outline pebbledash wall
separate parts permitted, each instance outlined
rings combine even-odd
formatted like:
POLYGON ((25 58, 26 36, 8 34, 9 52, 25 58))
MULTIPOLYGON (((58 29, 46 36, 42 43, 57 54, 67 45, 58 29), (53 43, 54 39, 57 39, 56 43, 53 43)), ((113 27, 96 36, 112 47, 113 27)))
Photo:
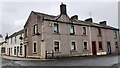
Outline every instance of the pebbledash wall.
POLYGON ((87 19, 83 21, 79 20, 77 15, 70 17, 67 14, 66 6, 65 4, 61 4, 60 7, 60 15, 56 16, 46 14, 38 12, 32 11, 29 16, 24 26, 24 29, 13 34, 6 39, 5 47, 6 49, 6 55, 23 57, 27 57, 42 58, 51 57, 72 56, 76 56, 95 55, 103 55, 107 54, 116 53, 120 50, 117 50, 120 48, 119 45, 120 44, 119 37, 119 29, 109 26, 108 26, 106 21, 102 21, 98 23, 94 23, 93 19, 91 18, 87 19), (23 37, 22 38, 22 39, 19 38, 23 37), (16 43, 15 40, 17 41, 16 43), (16 39, 14 38, 16 37, 16 39))
POLYGON ((119 37, 118 35, 119 29, 109 26, 108 26, 106 21, 102 21, 98 23, 100 24, 94 23, 92 18, 87 19, 83 21, 79 20, 77 15, 75 15, 70 18, 67 14, 66 6, 65 4, 61 4, 60 7, 60 15, 56 16, 46 14, 32 11, 24 27, 25 31, 25 38, 26 52, 26 56, 29 57, 35 57, 44 58, 49 56, 50 58, 51 54, 45 54, 48 53, 53 53, 54 55, 54 57, 59 56, 73 56, 90 55, 98 55, 109 54, 118 52, 119 46, 118 48, 119 42, 119 37))

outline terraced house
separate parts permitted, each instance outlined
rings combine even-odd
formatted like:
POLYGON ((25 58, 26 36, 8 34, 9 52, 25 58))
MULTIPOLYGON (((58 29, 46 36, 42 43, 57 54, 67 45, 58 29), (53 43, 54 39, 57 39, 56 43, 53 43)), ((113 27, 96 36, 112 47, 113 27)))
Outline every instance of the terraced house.
POLYGON ((71 56, 92 55, 96 55, 109 54, 118 52, 119 47, 118 45, 120 44, 119 41, 119 29, 109 26, 108 26, 106 21, 102 21, 98 23, 94 23, 93 19, 91 18, 87 19, 83 21, 78 19, 78 17, 79 16, 75 15, 71 17, 68 16, 66 6, 65 4, 61 4, 60 7, 60 15, 55 16, 42 13, 33 11, 30 13, 29 17, 24 26, 24 37, 25 53, 26 57, 43 58, 50 57, 55 56, 53 57, 62 56, 71 56))
POLYGON ((25 57, 25 53, 24 44, 24 30, 23 29, 19 31, 14 33, 13 34, 9 36, 7 34, 5 41, 4 45, 3 45, 5 48, 5 54, 9 56, 14 56, 21 57, 25 57))

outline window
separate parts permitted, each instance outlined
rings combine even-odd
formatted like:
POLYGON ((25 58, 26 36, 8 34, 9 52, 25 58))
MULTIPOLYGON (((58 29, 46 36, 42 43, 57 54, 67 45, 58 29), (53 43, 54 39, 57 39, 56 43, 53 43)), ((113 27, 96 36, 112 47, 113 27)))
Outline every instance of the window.
POLYGON ((115 48, 118 48, 118 44, 119 43, 115 42, 115 48))
POLYGON ((71 24, 70 30, 70 34, 73 35, 75 34, 74 26, 72 25, 71 24))
POLYGON ((16 55, 16 47, 14 47, 14 55, 16 55))
POLYGON ((34 54, 36 51, 37 53, 37 47, 36 42, 34 42, 33 49, 34 54))
POLYGON ((59 41, 54 41, 54 51, 59 51, 59 41))
POLYGON ((58 23, 54 23, 54 33, 59 33, 59 24, 58 23))
POLYGON ((20 55, 22 55, 22 46, 20 46, 20 55))
POLYGON ((25 37, 27 37, 28 33, 28 31, 29 30, 25 29, 25 37))
POLYGON ((84 42, 84 47, 83 45, 84 48, 82 49, 87 50, 88 48, 87 49, 88 45, 87 42, 84 42))
POLYGON ((5 47, 2 47, 1 49, 1 53, 5 53, 5 47))
POLYGON ((76 46, 75 42, 71 42, 71 48, 72 52, 74 50, 76 50, 76 46))
POLYGON ((99 50, 103 50, 102 46, 102 42, 99 42, 99 50))
POLYGON ((33 30, 33 34, 37 34, 38 32, 38 25, 36 25, 38 24, 34 25, 33 30))
POLYGON ((12 37, 11 39, 11 45, 12 43, 12 37))
POLYGON ((117 31, 114 31, 114 38, 117 38, 117 31))
POLYGON ((16 35, 14 41, 15 39, 15 44, 16 42, 16 35))
POLYGON ((86 27, 83 27, 83 35, 86 35, 86 27))
POLYGON ((101 30, 102 29, 98 28, 98 36, 101 36, 101 30))

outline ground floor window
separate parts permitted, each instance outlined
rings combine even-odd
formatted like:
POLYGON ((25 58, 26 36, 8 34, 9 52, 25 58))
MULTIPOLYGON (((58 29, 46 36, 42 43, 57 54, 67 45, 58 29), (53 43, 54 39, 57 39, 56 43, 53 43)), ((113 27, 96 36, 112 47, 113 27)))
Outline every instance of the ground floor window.
POLYGON ((22 55, 22 46, 20 46, 20 55, 22 55))
POLYGON ((71 50, 76 50, 76 46, 75 42, 71 42, 71 50))
POLYGON ((102 46, 102 42, 99 42, 99 50, 103 50, 102 46))
POLYGON ((115 48, 118 48, 118 44, 119 43, 115 42, 115 48))
POLYGON ((87 42, 83 42, 83 49, 86 50, 88 49, 88 43, 87 42))
POLYGON ((59 46, 59 41, 54 41, 54 51, 59 51, 59 48, 60 44, 59 46))
POLYGON ((14 47, 14 55, 16 55, 16 47, 14 47))
POLYGON ((1 49, 1 53, 5 53, 5 47, 2 47, 1 49))
POLYGON ((33 47, 33 52, 36 53, 37 51, 37 46, 36 42, 34 42, 33 47))

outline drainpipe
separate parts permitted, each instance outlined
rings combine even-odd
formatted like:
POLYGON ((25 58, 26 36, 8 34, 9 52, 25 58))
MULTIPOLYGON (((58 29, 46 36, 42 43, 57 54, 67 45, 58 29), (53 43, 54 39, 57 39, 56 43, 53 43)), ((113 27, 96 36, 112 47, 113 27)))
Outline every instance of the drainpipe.
POLYGON ((92 43, 91 36, 91 29, 89 25, 89 31, 90 35, 89 33, 90 38, 89 42, 90 40, 90 44, 91 52, 92 54, 92 45, 91 41, 92 43))
MULTIPOLYGON (((46 48, 44 38, 44 33, 43 35, 44 31, 44 22, 43 21, 41 22, 42 24, 41 28, 42 26, 41 31, 41 50, 40 48, 41 52, 40 54, 42 55, 40 55, 42 59, 45 59, 46 57, 46 48)), ((44 17, 43 18, 44 20, 44 17)))

